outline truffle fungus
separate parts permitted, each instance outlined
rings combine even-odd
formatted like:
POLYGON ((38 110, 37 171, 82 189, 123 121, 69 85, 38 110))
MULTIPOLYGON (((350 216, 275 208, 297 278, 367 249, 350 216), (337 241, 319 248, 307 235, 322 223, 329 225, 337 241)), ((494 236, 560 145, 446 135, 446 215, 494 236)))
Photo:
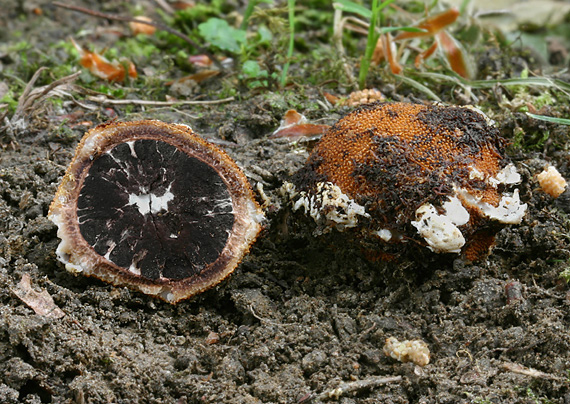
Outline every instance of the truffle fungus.
POLYGON ((56 254, 69 271, 96 277, 116 285, 127 286, 172 303, 188 298, 217 284, 234 270, 257 236, 263 216, 246 177, 227 154, 194 134, 189 127, 154 121, 103 124, 91 129, 80 142, 50 207, 49 217, 58 227, 59 246, 56 254))
POLYGON ((505 224, 521 223, 527 205, 520 202, 518 189, 508 190, 512 185, 521 181, 515 167, 504 154, 504 141, 490 119, 476 108, 379 102, 362 106, 338 121, 323 137, 315 147, 304 167, 295 174, 285 189, 292 200, 294 211, 301 208, 321 225, 323 233, 335 229, 358 228, 364 235, 377 237, 380 243, 398 244, 414 239, 434 252, 443 253, 463 253, 471 261, 486 256, 494 240, 494 234, 505 224))

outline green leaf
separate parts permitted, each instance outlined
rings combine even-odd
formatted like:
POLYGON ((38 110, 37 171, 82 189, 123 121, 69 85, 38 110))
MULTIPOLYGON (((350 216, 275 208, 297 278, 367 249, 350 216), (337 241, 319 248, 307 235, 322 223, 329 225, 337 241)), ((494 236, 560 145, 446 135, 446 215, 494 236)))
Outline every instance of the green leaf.
POLYGON ((361 16, 367 19, 371 19, 372 15, 372 11, 369 9, 361 5, 349 0, 338 0, 333 3, 334 8, 347 12, 353 13, 361 16))
POLYGON ((217 18, 210 18, 209 20, 198 25, 198 27, 200 34, 206 41, 222 50, 226 50, 235 53, 239 53, 241 49, 241 45, 246 41, 246 32, 242 30, 232 27, 224 20, 217 18))
POLYGON ((258 28, 257 32, 259 39, 258 39, 260 44, 266 43, 270 43, 273 38, 273 36, 271 32, 266 26, 262 25, 258 28))
POLYGON ((242 66, 242 70, 244 74, 251 78, 260 76, 261 69, 257 61, 251 60, 247 60, 249 61, 244 62, 242 66))

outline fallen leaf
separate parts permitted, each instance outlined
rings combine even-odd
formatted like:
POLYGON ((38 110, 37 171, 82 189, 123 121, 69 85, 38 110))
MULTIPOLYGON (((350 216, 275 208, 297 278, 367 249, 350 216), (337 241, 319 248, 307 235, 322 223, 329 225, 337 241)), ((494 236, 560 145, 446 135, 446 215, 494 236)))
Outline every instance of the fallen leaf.
POLYGON ((321 135, 325 133, 330 129, 330 125, 314 124, 308 123, 306 117, 295 110, 290 109, 286 112, 278 129, 269 136, 271 138, 276 138, 285 137, 293 139, 318 135, 321 135))
POLYGON ((95 52, 88 51, 71 39, 74 46, 80 55, 80 64, 89 70, 93 75, 102 79, 110 81, 123 82, 127 75, 132 78, 136 78, 137 76, 136 68, 132 62, 125 60, 123 64, 117 61, 111 62, 101 55, 95 52), (129 67, 125 68, 124 63, 129 67))
POLYGON ((13 293, 28 306, 33 309, 35 313, 41 316, 59 319, 65 316, 65 314, 60 308, 56 306, 51 296, 47 291, 43 290, 40 292, 36 292, 33 288, 32 289, 30 275, 25 273, 16 288, 12 289, 13 293))

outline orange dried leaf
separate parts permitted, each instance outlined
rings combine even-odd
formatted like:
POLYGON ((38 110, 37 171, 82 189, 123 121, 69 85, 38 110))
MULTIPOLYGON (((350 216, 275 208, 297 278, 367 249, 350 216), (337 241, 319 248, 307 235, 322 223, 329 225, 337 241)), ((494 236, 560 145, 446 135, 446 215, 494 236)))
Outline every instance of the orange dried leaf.
POLYGON ((388 33, 382 35, 380 39, 382 40, 382 47, 384 51, 384 57, 388 60, 391 70, 393 74, 399 74, 403 70, 401 66, 395 59, 393 48, 391 35, 388 33))
POLYGON ((199 67, 207 67, 211 66, 213 62, 212 61, 208 56, 204 54, 199 54, 201 55, 192 55, 188 57, 188 61, 193 64, 199 67))
POLYGON ((306 123, 307 121, 306 117, 295 110, 291 109, 287 111, 282 119, 280 128, 291 127, 289 126, 306 123))
POLYGON ((311 124, 301 124, 282 129, 273 133, 269 138, 276 138, 285 137, 293 139, 304 137, 307 137, 321 135, 325 133, 330 129, 330 125, 315 124, 311 124))
POLYGON ((174 8, 176 10, 183 10, 191 8, 195 6, 195 3, 192 1, 176 1, 172 3, 170 3, 170 6, 174 8))
POLYGON ((101 55, 97 53, 86 50, 78 44, 72 39, 72 43, 80 55, 80 64, 91 72, 95 76, 108 81, 123 82, 127 74, 132 78, 137 78, 136 66, 130 61, 126 61, 128 68, 116 61, 111 62, 101 55))
POLYGON ((323 95, 326 100, 333 105, 336 105, 339 101, 340 97, 339 97, 327 92, 323 92, 323 95))
POLYGON ((416 56, 415 61, 415 67, 419 69, 420 65, 421 66, 422 61, 428 58, 436 51, 438 47, 438 43, 434 42, 428 49, 421 53, 416 56))
POLYGON ((441 31, 436 36, 439 46, 444 54, 452 70, 454 71, 462 77, 469 78, 472 76, 472 70, 465 51, 463 47, 450 35, 445 31, 441 31))
POLYGON ((454 22, 455 22, 460 14, 458 8, 452 8, 444 12, 428 18, 415 25, 419 28, 426 30, 428 32, 402 32, 396 36, 395 41, 406 39, 422 37, 432 36, 454 22))
POLYGON ((327 132, 330 127, 329 125, 312 124, 307 121, 306 117, 295 110, 292 109, 287 111, 283 118, 279 127, 274 133, 269 136, 271 138, 276 138, 285 137, 293 139, 312 136, 321 135, 327 132))

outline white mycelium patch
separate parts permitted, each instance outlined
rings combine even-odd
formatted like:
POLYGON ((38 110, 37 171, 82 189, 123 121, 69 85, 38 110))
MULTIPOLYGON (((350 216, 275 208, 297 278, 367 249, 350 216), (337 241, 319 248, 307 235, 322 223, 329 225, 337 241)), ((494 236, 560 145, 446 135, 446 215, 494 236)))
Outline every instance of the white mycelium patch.
POLYGON ((497 177, 488 177, 474 167, 470 167, 470 179, 477 179, 482 180, 496 188, 499 184, 510 185, 517 184, 521 182, 521 177, 513 163, 510 163, 497 173, 497 177))
POLYGON ((511 163, 506 166, 499 172, 495 178, 493 177, 489 178, 489 183, 495 187, 500 184, 510 185, 517 184, 521 182, 521 177, 517 170, 515 166, 511 163))
POLYGON ((296 199, 293 205, 293 211, 302 208, 317 222, 325 220, 339 231, 349 228, 357 226, 359 217, 370 217, 363 206, 357 203, 347 195, 337 186, 329 182, 318 182, 316 194, 309 195, 305 192, 297 192, 293 184, 286 183, 283 188, 284 192, 288 193, 291 199, 296 199))
MULTIPOLYGON (((488 203, 481 201, 481 198, 473 195, 467 190, 463 188, 454 187, 456 194, 460 196, 467 207, 478 209, 484 215, 491 219, 507 224, 519 224, 526 212, 527 204, 521 203, 518 189, 515 189, 512 194, 504 193, 498 205, 494 206, 488 203)), ((487 177, 477 170, 472 167, 471 169, 470 178, 477 178, 483 180, 492 186, 496 187, 501 184, 506 185, 513 185, 521 182, 521 176, 517 171, 515 166, 511 163, 506 166, 497 173, 496 177, 487 177)))
POLYGON ((497 207, 485 202, 482 202, 480 198, 472 195, 463 189, 459 189, 458 192, 464 199, 466 203, 472 207, 479 209, 484 215, 491 219, 507 224, 519 224, 522 220, 526 211, 527 204, 521 203, 519 196, 519 190, 515 189, 512 195, 505 194, 504 193, 497 207))
POLYGON ((129 141, 125 143, 130 147, 131 156, 135 158, 139 158, 138 157, 135 150, 134 145, 135 142, 133 141, 129 141))
MULTIPOLYGON (((518 188, 511 193, 504 193, 497 207, 482 201, 480 197, 473 195, 464 188, 454 187, 455 195, 442 205, 446 214, 439 214, 433 205, 425 204, 416 210, 416 221, 411 222, 428 244, 429 248, 435 252, 454 252, 459 253, 465 243, 465 239, 458 227, 467 223, 469 219, 469 213, 465 208, 476 209, 488 218, 506 224, 516 224, 520 223, 526 211, 527 205, 520 202, 518 188)), ((521 177, 513 164, 508 164, 494 177, 488 177, 473 167, 471 168, 470 179, 481 179, 495 188, 500 184, 507 185, 515 184, 521 182, 521 177)))
POLYGON ((449 201, 445 202, 442 207, 446 210, 444 214, 439 214, 436 209, 432 204, 427 203, 419 207, 416 211, 416 221, 411 222, 428 244, 428 248, 435 252, 452 252, 459 253, 465 243, 465 239, 458 227, 467 223, 469 219, 469 214, 456 197, 450 197, 449 201))
POLYGON ((232 200, 230 196, 229 198, 225 199, 216 200, 213 206, 213 209, 207 211, 205 215, 207 217, 213 217, 220 214, 224 215, 233 213, 233 209, 232 200))
POLYGON ((394 337, 390 337, 386 339, 383 349, 385 354, 401 362, 411 362, 420 366, 426 366, 430 360, 430 353, 429 348, 425 342, 421 340, 411 340, 399 341, 394 337))

